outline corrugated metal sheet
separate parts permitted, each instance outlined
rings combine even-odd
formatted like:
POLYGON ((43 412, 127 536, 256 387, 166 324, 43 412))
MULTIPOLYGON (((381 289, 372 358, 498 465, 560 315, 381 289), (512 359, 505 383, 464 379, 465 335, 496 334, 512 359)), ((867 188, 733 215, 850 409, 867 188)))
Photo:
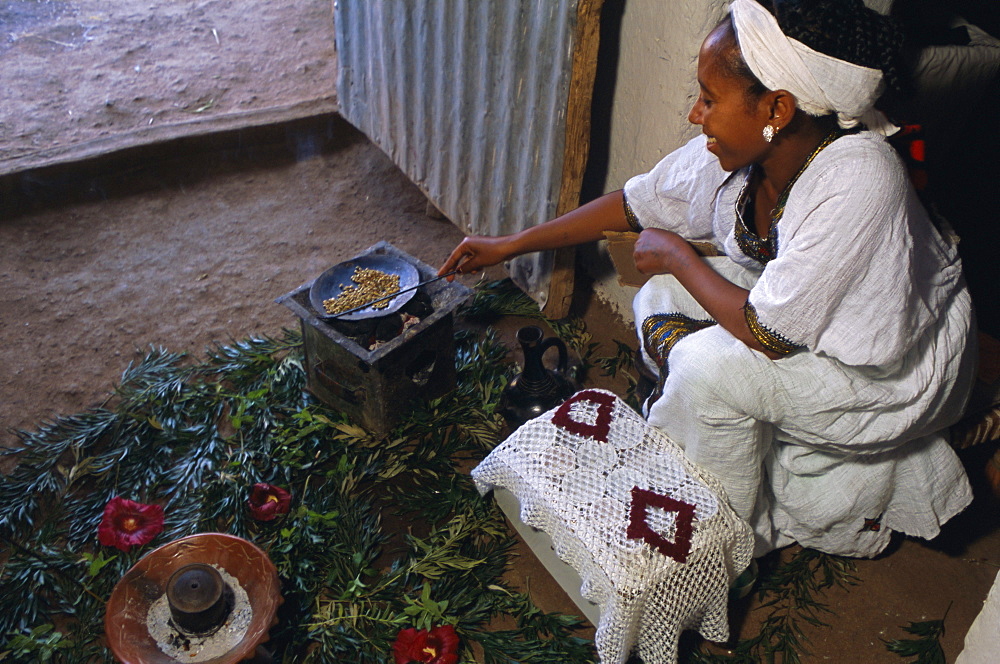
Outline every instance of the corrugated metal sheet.
MULTIPOLYGON (((334 0, 334 21, 339 64, 338 95, 344 117, 380 146, 445 215, 467 232, 490 235, 513 232, 547 220, 555 214, 560 191, 577 0, 334 0)), ((519 258, 511 272, 517 282, 544 305, 552 257, 546 254, 519 258)))

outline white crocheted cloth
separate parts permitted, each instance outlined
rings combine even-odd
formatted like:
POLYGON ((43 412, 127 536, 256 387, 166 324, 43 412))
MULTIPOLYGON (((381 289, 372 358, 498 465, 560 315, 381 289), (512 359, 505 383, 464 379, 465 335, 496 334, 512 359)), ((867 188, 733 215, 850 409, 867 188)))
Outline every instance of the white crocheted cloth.
POLYGON ((634 650, 646 664, 676 663, 678 637, 684 629, 696 629, 707 639, 721 642, 728 638, 727 604, 730 582, 750 564, 753 543, 752 530, 729 509, 721 485, 694 466, 677 446, 611 392, 592 389, 579 392, 562 405, 521 426, 471 472, 478 489, 484 495, 494 487, 503 487, 519 499, 521 521, 550 535, 557 555, 578 572, 582 580, 581 594, 601 609, 594 642, 602 662, 623 664, 634 650))

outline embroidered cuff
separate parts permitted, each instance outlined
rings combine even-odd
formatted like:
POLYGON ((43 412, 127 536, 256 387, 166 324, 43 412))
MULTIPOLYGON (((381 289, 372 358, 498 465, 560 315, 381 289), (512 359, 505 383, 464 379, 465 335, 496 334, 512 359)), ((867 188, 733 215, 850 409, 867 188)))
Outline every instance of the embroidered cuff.
POLYGON ((647 403, 652 404, 662 395, 666 378, 669 372, 668 365, 668 355, 677 342, 692 333, 716 324, 713 320, 697 320, 679 313, 670 314, 655 314, 645 319, 641 325, 643 343, 649 355, 659 368, 659 376, 653 391, 647 403))
POLYGON ((782 355, 787 355, 798 350, 805 348, 805 346, 795 344, 783 336, 773 331, 762 325, 759 321, 756 310, 748 300, 744 308, 745 317, 751 332, 764 348, 775 353, 782 355))
POLYGON ((644 230, 628 201, 623 195, 624 209, 625 217, 630 227, 636 232, 641 232, 644 230))

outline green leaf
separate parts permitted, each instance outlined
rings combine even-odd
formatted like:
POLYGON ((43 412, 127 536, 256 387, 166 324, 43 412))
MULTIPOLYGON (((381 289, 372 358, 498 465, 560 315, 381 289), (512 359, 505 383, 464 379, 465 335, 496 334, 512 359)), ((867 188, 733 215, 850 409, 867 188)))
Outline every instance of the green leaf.
POLYGON ((96 577, 104 567, 116 560, 117 556, 113 556, 109 558, 104 558, 104 551, 102 550, 95 555, 90 553, 86 553, 82 554, 83 560, 88 563, 87 576, 91 578, 96 577))
POLYGON ((912 664, 945 664, 944 652, 940 644, 940 639, 944 634, 944 619, 940 620, 913 622, 902 628, 907 632, 920 638, 884 641, 888 650, 903 657, 915 657, 912 664))

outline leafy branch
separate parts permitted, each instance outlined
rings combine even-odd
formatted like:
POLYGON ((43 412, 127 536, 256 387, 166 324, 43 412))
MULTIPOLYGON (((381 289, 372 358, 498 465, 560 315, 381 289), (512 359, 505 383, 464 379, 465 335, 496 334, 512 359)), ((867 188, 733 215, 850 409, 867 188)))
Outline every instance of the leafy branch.
POLYGON ((914 635, 919 638, 884 641, 888 650, 902 657, 914 657, 911 664, 945 664, 944 654, 940 641, 945 632, 945 620, 951 606, 950 604, 943 617, 939 620, 916 622, 910 622, 908 626, 903 627, 904 631, 914 635))
POLYGON ((479 642, 490 661, 510 661, 504 652, 539 652, 537 662, 594 661, 592 645, 572 635, 581 625, 574 619, 541 613, 528 599, 506 589, 502 577, 511 560, 514 540, 495 505, 481 499, 465 472, 456 471, 457 461, 473 463, 498 443, 504 427, 496 406, 514 369, 493 334, 456 333, 457 386, 452 394, 414 406, 408 419, 386 435, 375 435, 355 425, 344 415, 306 396, 301 343, 297 332, 286 331, 277 338, 252 338, 213 347, 204 360, 155 348, 127 369, 110 399, 98 409, 44 423, 34 432, 20 432, 16 471, 0 478, 0 530, 9 552, 0 569, 0 650, 10 661, 111 662, 102 637, 104 603, 120 578, 151 548, 181 536, 201 532, 225 532, 249 539, 267 552, 282 578, 283 614, 268 643, 279 662, 385 662, 400 627, 453 623, 467 646, 479 642), (112 555, 96 543, 96 531, 106 502, 118 495, 165 507, 166 529, 147 549, 112 555), (272 522, 255 522, 246 508, 251 486, 262 481, 286 488, 293 496, 290 512, 272 522), (502 615, 523 625, 495 636, 493 622, 502 615))

